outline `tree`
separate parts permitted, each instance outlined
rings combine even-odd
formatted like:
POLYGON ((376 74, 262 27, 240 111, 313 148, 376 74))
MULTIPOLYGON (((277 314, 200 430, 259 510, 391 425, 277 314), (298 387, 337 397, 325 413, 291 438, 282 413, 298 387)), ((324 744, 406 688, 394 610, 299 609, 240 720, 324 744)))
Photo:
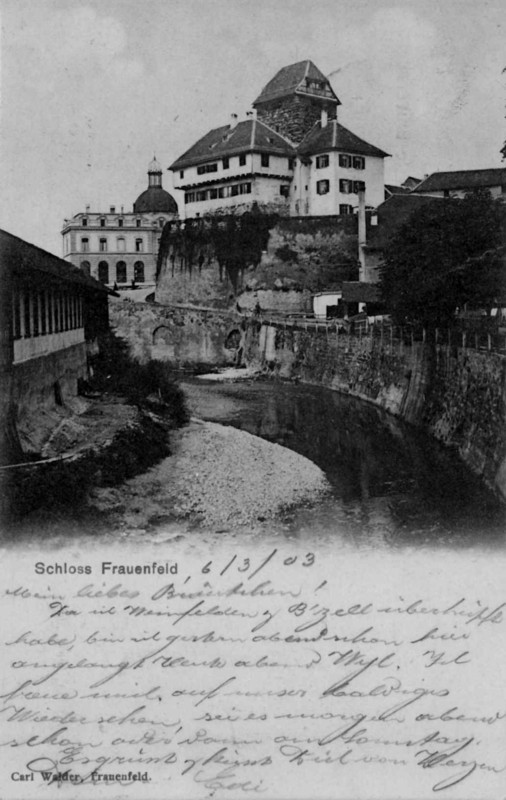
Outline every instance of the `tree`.
POLYGON ((386 248, 380 275, 380 283, 383 300, 389 312, 398 324, 409 322, 430 326, 449 325, 456 312, 467 304, 471 307, 490 309, 503 290, 505 269, 504 248, 505 209, 499 201, 493 200, 488 192, 477 192, 460 199, 436 200, 415 213, 398 229, 386 248))

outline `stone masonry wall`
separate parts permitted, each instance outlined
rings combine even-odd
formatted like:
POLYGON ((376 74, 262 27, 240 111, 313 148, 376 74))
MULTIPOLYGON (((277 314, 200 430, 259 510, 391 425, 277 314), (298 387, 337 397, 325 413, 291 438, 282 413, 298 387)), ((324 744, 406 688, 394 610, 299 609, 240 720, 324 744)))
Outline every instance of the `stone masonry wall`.
POLYGON ((321 106, 314 105, 309 101, 293 94, 270 106, 263 106, 258 108, 257 117, 261 121, 290 140, 297 146, 321 117, 321 106))
POLYGON ((190 366, 222 366, 234 363, 235 349, 229 342, 229 334, 240 329, 240 318, 236 315, 214 309, 178 308, 122 300, 110 302, 110 318, 111 326, 118 336, 128 342, 133 356, 143 362, 151 358, 168 361, 176 367, 190 366))
POLYGON ((323 325, 318 329, 263 324, 251 319, 246 334, 245 357, 247 363, 256 365, 273 374, 329 387, 373 403, 413 424, 422 427, 443 443, 456 449, 465 463, 506 500, 506 359, 498 354, 439 346, 436 350, 419 342, 409 345, 399 341, 383 341, 379 338, 351 336, 336 333, 335 329, 323 325))
POLYGON ((226 275, 222 273, 216 260, 205 260, 199 268, 198 263, 193 266, 191 272, 176 259, 174 263, 168 258, 159 275, 155 295, 156 301, 162 304, 190 304, 234 309, 237 301, 241 307, 250 307, 251 300, 249 292, 270 292, 258 301, 265 311, 281 309, 295 311, 310 310, 309 294, 326 289, 337 288, 342 280, 355 279, 348 275, 342 276, 343 265, 357 263, 356 218, 351 216, 321 218, 282 218, 270 232, 268 243, 258 267, 245 269, 236 294, 226 275), (279 296, 288 289, 302 293, 289 299, 279 296))

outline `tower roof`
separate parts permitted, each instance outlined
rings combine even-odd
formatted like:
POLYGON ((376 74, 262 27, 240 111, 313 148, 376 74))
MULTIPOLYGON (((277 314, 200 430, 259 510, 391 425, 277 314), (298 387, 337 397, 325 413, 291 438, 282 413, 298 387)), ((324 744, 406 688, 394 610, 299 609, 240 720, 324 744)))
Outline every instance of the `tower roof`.
POLYGON ((156 156, 154 156, 148 167, 148 173, 162 173, 162 168, 161 166, 156 159, 156 156))
POLYGON ((329 81, 313 62, 309 60, 305 60, 284 67, 266 84, 254 102, 253 106, 295 94, 323 99, 334 105, 340 105, 340 101, 335 94, 329 81))
POLYGON ((309 155, 331 150, 335 150, 359 154, 365 156, 388 157, 388 153, 363 140, 333 119, 328 121, 327 125, 322 128, 321 123, 317 123, 306 136, 297 149, 298 153, 302 155, 309 155))
POLYGON ((160 186, 151 186, 140 194, 134 203, 133 208, 134 213, 169 213, 178 214, 178 207, 174 198, 160 186))
POLYGON ((177 204, 174 198, 166 191, 162 188, 162 169, 155 156, 148 166, 148 188, 138 196, 133 206, 134 213, 167 213, 178 214, 178 209, 177 204))

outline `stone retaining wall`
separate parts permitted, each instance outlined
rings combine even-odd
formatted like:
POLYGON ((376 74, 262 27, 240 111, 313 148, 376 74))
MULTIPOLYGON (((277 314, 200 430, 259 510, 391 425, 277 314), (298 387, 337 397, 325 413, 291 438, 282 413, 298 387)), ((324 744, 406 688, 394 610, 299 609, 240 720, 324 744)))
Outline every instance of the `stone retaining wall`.
POLYGON ((506 500, 506 360, 503 355, 440 345, 435 347, 415 342, 411 344, 398 340, 386 341, 366 335, 362 337, 344 334, 327 327, 304 330, 303 326, 286 328, 282 323, 263 324, 251 319, 246 333, 245 358, 248 365, 255 365, 272 374, 320 385, 355 396, 375 404, 413 424, 422 427, 443 443, 456 449, 465 463, 506 500))

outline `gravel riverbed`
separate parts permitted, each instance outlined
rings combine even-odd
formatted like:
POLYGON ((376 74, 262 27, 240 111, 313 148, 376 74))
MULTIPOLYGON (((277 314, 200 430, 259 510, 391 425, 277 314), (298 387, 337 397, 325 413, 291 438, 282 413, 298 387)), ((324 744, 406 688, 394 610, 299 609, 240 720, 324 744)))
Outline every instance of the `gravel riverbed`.
POLYGON ((136 530, 161 526, 165 522, 186 521, 209 531, 261 523, 294 506, 315 502, 329 491, 329 486, 325 475, 313 462, 279 445, 268 442, 244 431, 210 422, 193 419, 188 426, 171 435, 173 454, 143 474, 113 489, 94 489, 91 502, 101 510, 112 513, 119 527, 136 530))

